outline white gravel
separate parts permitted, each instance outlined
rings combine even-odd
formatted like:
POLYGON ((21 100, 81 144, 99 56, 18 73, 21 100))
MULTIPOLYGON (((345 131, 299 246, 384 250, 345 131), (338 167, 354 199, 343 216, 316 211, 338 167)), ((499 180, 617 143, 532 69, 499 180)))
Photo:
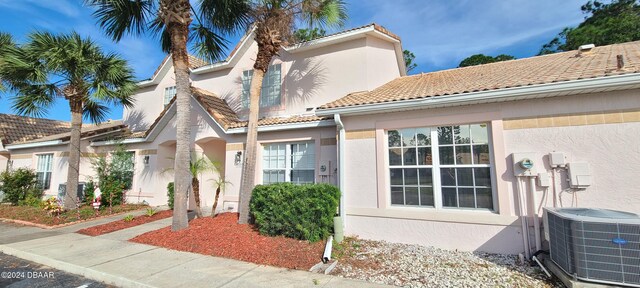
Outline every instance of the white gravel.
POLYGON ((376 241, 361 240, 350 238, 337 247, 334 255, 338 260, 338 264, 331 274, 377 283, 408 287, 563 287, 558 283, 549 281, 538 267, 532 267, 528 264, 522 265, 517 264, 517 256, 507 255, 453 251, 415 245, 399 244, 376 241))

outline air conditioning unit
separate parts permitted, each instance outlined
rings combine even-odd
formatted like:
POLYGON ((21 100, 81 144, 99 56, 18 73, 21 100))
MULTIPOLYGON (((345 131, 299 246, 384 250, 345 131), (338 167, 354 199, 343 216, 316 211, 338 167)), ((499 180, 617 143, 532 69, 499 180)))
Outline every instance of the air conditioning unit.
POLYGON ((545 208, 544 216, 545 237, 549 244, 551 260, 567 274, 577 280, 617 285, 640 287, 640 216, 632 213, 603 209, 575 208, 545 208))

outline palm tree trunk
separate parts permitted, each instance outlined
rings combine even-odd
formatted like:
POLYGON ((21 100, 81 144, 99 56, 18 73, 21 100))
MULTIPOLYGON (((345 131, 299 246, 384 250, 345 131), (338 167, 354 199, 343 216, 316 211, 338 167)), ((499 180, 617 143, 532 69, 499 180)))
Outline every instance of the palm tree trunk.
POLYGON ((258 145, 257 141, 258 127, 259 106, 262 82, 264 77, 265 72, 263 70, 254 68, 250 88, 250 111, 247 132, 247 138, 244 163, 243 163, 241 184, 240 188, 239 219, 239 224, 245 224, 249 223, 250 216, 249 205, 252 191, 255 185, 255 169, 258 145))
POLYGON ((172 224, 172 231, 176 231, 184 229, 188 227, 187 207, 187 195, 192 176, 189 169, 190 159, 190 95, 189 70, 187 53, 188 23, 175 23, 171 22, 168 26, 171 37, 171 51, 174 68, 176 83, 176 101, 177 105, 176 122, 176 151, 174 169, 175 173, 174 202, 174 210, 172 224))
POLYGON ((81 150, 80 146, 81 142, 82 112, 83 112, 82 101, 73 96, 69 101, 71 113, 71 129, 69 147, 68 172, 66 186, 66 192, 63 203, 65 209, 72 209, 76 208, 76 199, 78 190, 79 174, 79 170, 81 150))
POLYGON ((193 177, 192 180, 192 187, 194 195, 196 207, 195 208, 196 216, 197 218, 201 218, 203 217, 200 204, 201 204, 200 200, 199 185, 199 181, 197 177, 193 177))
POLYGON ((212 218, 215 217, 215 213, 218 203, 219 196, 221 191, 221 187, 219 185, 216 190, 214 201, 212 209, 211 216, 212 218))

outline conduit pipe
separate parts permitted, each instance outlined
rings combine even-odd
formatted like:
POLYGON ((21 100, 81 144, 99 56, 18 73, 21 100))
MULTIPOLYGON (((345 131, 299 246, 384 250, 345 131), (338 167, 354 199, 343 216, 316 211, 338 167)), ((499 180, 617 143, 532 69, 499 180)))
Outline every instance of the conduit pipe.
POLYGON ((338 136, 338 178, 340 193, 339 214, 342 221, 342 229, 346 228, 346 223, 345 196, 345 156, 345 146, 346 135, 344 126, 339 113, 334 114, 334 120, 339 131, 338 136))
POLYGON ((525 251, 525 258, 528 259, 530 258, 529 233, 528 228, 527 213, 525 207, 526 207, 526 203, 525 199, 526 191, 522 191, 521 182, 521 177, 517 177, 517 185, 519 205, 520 214, 520 219, 522 227, 523 239, 523 243, 525 251))
POLYGON ((529 183, 532 202, 531 205, 533 209, 534 215, 533 213, 534 234, 535 240, 536 252, 541 250, 540 225, 540 223, 538 215, 537 205, 536 188, 535 177, 529 177, 529 183))

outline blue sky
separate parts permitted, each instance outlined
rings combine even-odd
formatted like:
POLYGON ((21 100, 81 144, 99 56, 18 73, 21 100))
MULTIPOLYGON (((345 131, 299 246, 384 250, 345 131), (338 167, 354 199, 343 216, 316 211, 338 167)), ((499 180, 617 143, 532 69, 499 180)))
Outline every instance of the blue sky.
MULTIPOLYGON (((350 17, 345 28, 351 28, 375 22, 385 27, 402 38, 403 47, 416 55, 417 69, 411 73, 434 71, 456 67, 461 60, 471 55, 481 53, 489 55, 508 54, 521 58, 534 56, 543 44, 549 41, 564 27, 577 25, 584 19, 579 7, 587 0, 508 0, 366 0, 347 0, 350 17)), ((118 53, 128 60, 139 79, 149 78, 164 57, 157 40, 147 37, 135 38, 127 37, 118 43, 114 43, 104 36, 91 15, 93 9, 82 6, 82 0, 0 0, 0 10, 3 16, 0 20, 0 31, 12 33, 19 43, 25 39, 27 33, 36 30, 46 30, 54 32, 67 32, 75 30, 84 36, 88 36, 103 46, 104 50, 118 53)), ((67 103, 60 100, 45 117, 68 121, 70 117, 67 103)), ((12 113, 10 95, 1 95, 0 113, 12 113)), ((119 120, 122 116, 122 107, 112 107, 110 118, 119 120)), ((231 49, 235 44, 240 35, 229 37, 231 49)))

